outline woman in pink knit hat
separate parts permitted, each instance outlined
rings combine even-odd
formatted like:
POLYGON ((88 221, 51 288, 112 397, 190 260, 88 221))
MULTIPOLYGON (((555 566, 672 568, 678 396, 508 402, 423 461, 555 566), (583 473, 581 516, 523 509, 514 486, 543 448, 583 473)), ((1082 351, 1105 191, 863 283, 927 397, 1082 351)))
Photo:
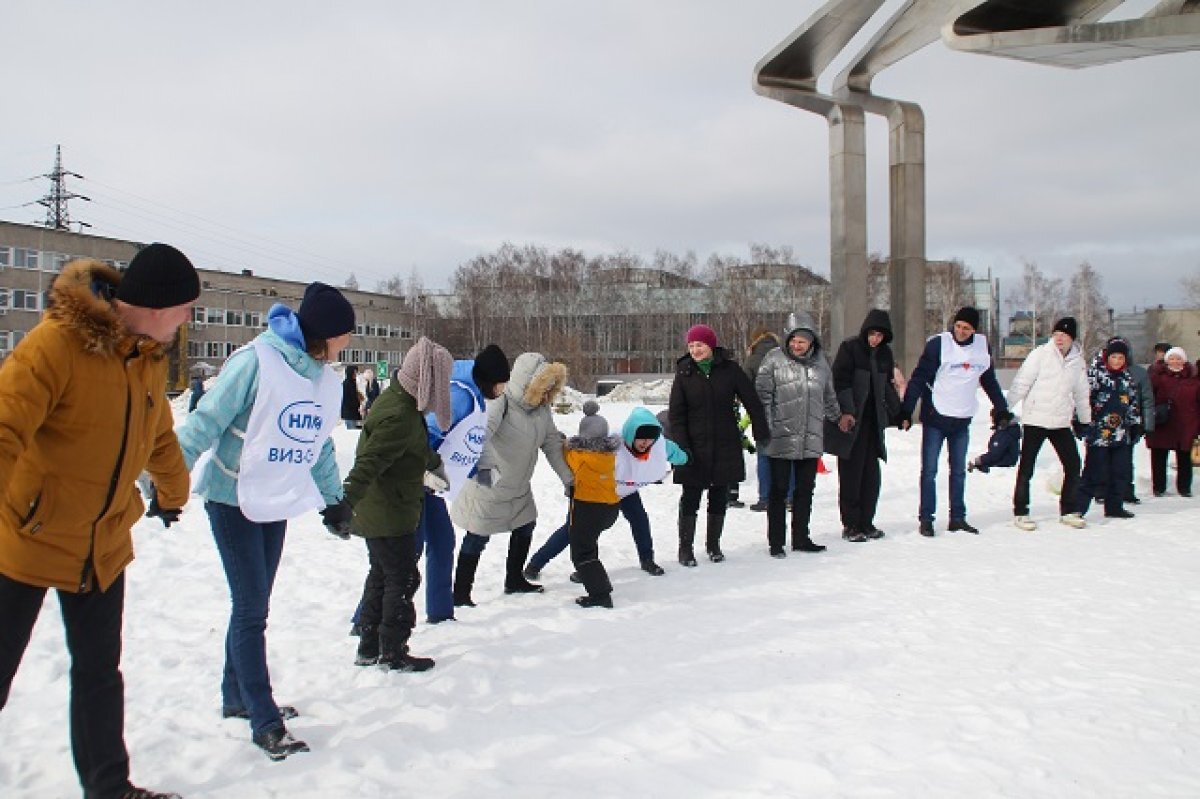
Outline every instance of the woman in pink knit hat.
POLYGON ((690 456, 688 464, 674 469, 674 481, 683 486, 678 518, 680 563, 691 568, 697 565, 694 553, 694 540, 700 503, 704 491, 708 491, 706 550, 712 562, 723 562, 724 555, 720 547, 728 495, 728 487, 746 478, 736 406, 738 400, 749 414, 755 441, 770 438, 768 425, 761 402, 749 378, 718 343, 715 332, 708 325, 696 324, 687 331, 685 339, 688 352, 679 359, 668 405, 669 437, 690 456))

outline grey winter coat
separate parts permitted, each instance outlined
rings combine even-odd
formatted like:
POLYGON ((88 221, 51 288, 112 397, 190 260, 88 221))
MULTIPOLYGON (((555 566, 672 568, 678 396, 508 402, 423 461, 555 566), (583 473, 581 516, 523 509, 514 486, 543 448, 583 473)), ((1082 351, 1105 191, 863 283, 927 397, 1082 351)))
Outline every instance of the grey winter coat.
POLYGON ((476 470, 492 469, 494 479, 492 486, 484 486, 474 479, 467 481, 453 503, 449 516, 456 526, 479 535, 507 532, 536 520, 537 512, 531 488, 531 481, 540 449, 565 486, 573 484, 573 477, 563 455, 563 436, 554 424, 550 405, 566 382, 566 367, 559 363, 550 363, 540 353, 524 353, 514 361, 509 382, 502 396, 488 406, 487 436, 476 470))
POLYGON ((825 420, 836 421, 841 413, 834 388, 831 370, 816 334, 815 328, 807 314, 795 314, 790 320, 783 344, 766 355, 756 377, 755 387, 766 413, 771 433, 770 440, 762 451, 767 457, 794 460, 817 458, 823 453, 823 428, 825 420), (799 331, 807 331, 813 338, 813 344, 804 357, 797 357, 791 353, 789 342, 799 331))

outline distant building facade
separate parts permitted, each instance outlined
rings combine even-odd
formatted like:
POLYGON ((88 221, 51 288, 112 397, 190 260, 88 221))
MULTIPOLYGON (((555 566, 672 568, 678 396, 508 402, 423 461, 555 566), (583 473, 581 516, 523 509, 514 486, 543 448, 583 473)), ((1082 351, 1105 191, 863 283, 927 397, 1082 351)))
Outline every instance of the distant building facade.
MULTIPOLYGON (((51 284, 66 262, 80 257, 95 258, 122 270, 145 244, 16 223, 0 222, 0 358, 4 358, 40 319, 51 284)), ((214 373, 234 350, 246 343, 265 328, 268 309, 278 301, 297 308, 307 282, 258 277, 246 270, 239 274, 207 269, 197 264, 203 290, 193 310, 193 319, 180 333, 179 365, 172 377, 173 386, 181 389, 191 373, 214 373)), ((403 353, 418 335, 423 319, 415 318, 400 297, 341 288, 356 310, 357 326, 350 347, 342 354, 342 362, 366 365, 385 361, 390 367, 399 366, 403 353)))

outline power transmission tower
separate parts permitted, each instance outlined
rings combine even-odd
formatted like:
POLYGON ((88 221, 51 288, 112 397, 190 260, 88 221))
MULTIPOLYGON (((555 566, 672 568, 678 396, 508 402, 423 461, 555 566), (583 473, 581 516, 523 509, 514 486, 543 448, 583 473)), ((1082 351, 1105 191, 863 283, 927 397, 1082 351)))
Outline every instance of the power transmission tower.
MULTIPOLYGON (((50 193, 37 202, 48 209, 44 226, 59 230, 69 230, 72 223, 69 216, 68 201, 74 199, 90 201, 88 197, 68 191, 65 185, 65 178, 69 176, 82 179, 83 175, 62 169, 61 145, 57 145, 56 150, 56 157, 54 169, 49 173, 42 176, 50 179, 51 185, 50 193)), ((82 227, 91 227, 87 222, 77 222, 82 227)))

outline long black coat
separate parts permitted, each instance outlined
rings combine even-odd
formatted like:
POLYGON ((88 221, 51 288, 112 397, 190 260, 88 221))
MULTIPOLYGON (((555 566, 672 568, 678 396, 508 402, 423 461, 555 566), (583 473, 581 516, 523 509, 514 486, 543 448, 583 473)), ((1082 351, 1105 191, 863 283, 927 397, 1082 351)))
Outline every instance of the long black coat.
POLYGON ((689 464, 674 469, 674 481, 678 484, 693 486, 731 485, 746 479, 735 400, 739 400, 751 418, 754 440, 765 440, 770 437, 768 424, 760 401, 751 382, 742 369, 730 359, 724 348, 713 349, 714 362, 710 375, 706 377, 689 354, 679 359, 668 406, 670 438, 690 454, 689 464))
POLYGON ((343 393, 341 407, 341 419, 347 420, 361 421, 363 417, 360 410, 361 401, 355 377, 351 375, 347 375, 343 382, 343 393))
POLYGON ((901 408, 902 403, 893 381, 895 362, 889 343, 892 338, 890 318, 886 311, 873 309, 866 317, 858 335, 844 340, 837 351, 832 367, 835 391, 842 411, 855 416, 855 424, 849 433, 842 433, 835 425, 827 424, 825 428, 825 451, 840 457, 849 457, 851 449, 859 434, 877 436, 880 458, 886 461, 885 429, 893 424, 901 408), (884 342, 872 349, 866 341, 870 330, 878 330, 884 332, 884 342), (866 413, 868 400, 873 403, 874 414, 866 413))

